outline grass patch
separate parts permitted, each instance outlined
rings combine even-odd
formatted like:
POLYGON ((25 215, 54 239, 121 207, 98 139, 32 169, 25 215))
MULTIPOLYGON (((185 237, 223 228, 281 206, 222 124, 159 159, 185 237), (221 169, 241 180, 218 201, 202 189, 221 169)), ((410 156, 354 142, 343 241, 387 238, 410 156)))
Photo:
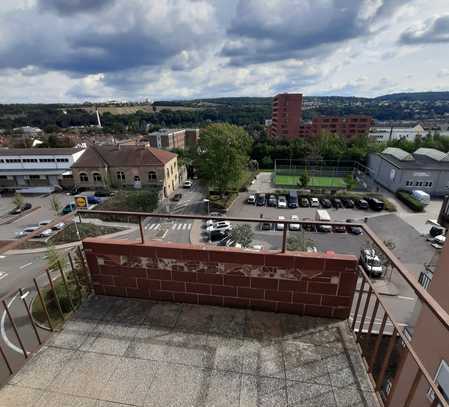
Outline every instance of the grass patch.
MULTIPOLYGON (((83 239, 89 237, 95 237, 108 234, 114 233, 123 230, 123 228, 107 226, 101 226, 93 224, 87 223, 78 223, 77 226, 80 234, 80 238, 83 239)), ((68 225, 61 231, 54 236, 49 239, 48 244, 55 245, 74 242, 79 240, 77 234, 75 225, 72 223, 68 225)))
MULTIPOLYGON (((346 188, 346 183, 343 177, 338 177, 314 176, 311 176, 309 183, 306 187, 311 187, 332 188, 330 187, 339 188, 346 188)), ((275 175, 275 184, 277 185, 296 186, 300 185, 300 175, 275 175)))

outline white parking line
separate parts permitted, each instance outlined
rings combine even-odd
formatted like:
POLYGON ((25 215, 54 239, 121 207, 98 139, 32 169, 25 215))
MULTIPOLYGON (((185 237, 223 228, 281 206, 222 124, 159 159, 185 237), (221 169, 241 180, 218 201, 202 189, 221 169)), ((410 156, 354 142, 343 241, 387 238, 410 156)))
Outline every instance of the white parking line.
MULTIPOLYGON (((1 335, 3 339, 7 346, 18 353, 24 354, 22 353, 24 352, 10 341, 6 334, 5 323, 6 315, 7 317, 6 311, 4 311, 1 319, 0 326, 1 335)), ((18 294, 16 294, 7 305, 8 309, 10 307, 16 298, 17 298, 18 294)), ((28 351, 27 354, 31 354, 28 351)))
POLYGON ((8 273, 2 272, 0 272, 0 280, 1 280, 7 277, 8 275, 8 273))
POLYGON ((27 263, 19 267, 19 269, 23 269, 33 264, 31 263, 33 262, 28 262, 30 263, 27 263))
POLYGON ((399 296, 396 298, 407 300, 413 301, 417 299, 416 298, 404 296, 399 296))

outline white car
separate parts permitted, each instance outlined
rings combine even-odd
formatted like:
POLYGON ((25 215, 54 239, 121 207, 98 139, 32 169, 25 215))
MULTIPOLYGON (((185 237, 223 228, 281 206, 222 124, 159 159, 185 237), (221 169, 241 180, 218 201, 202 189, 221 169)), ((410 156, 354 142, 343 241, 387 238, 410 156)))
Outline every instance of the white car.
POLYGON ((22 231, 16 232, 16 238, 21 238, 26 236, 32 233, 38 229, 39 229, 40 226, 36 225, 32 225, 34 226, 29 226, 24 228, 22 231))
MULTIPOLYGON (((289 224, 289 230, 294 231, 299 231, 300 229, 300 224, 298 223, 293 223, 289 224)), ((299 217, 296 215, 292 215, 291 218, 292 221, 299 221, 299 217)))
POLYGON ((361 251, 360 262, 362 266, 369 276, 374 277, 381 277, 384 273, 383 265, 380 259, 376 253, 374 249, 364 249, 361 251))
MULTIPOLYGON (((285 230, 284 229, 284 223, 276 223, 276 230, 281 231, 285 230)), ((284 221, 285 219, 285 217, 283 216, 279 216, 278 219, 280 221, 284 221)))
POLYGON ((249 204, 253 204, 254 205, 256 201, 256 198, 254 194, 250 194, 247 199, 247 203, 249 204))
MULTIPOLYGON (((61 222, 56 224, 51 227, 52 230, 61 230, 65 227, 65 223, 63 222, 61 222)), ((53 221, 49 220, 45 220, 40 222, 39 221, 39 226, 45 226, 51 223, 53 221)))
POLYGON ((44 238, 48 237, 52 235, 53 231, 52 229, 46 229, 42 231, 38 237, 43 238, 44 238))
POLYGON ((287 208, 287 201, 285 196, 280 196, 279 195, 277 204, 278 208, 287 208))
POLYGON ((184 180, 183 187, 186 188, 191 188, 193 184, 192 181, 188 180, 186 180, 185 182, 184 180))
POLYGON ((320 207, 319 199, 315 197, 311 197, 313 198, 310 198, 310 207, 320 207))
POLYGON ((206 228, 207 232, 209 232, 221 230, 228 230, 232 229, 230 222, 226 221, 221 221, 214 223, 206 228))

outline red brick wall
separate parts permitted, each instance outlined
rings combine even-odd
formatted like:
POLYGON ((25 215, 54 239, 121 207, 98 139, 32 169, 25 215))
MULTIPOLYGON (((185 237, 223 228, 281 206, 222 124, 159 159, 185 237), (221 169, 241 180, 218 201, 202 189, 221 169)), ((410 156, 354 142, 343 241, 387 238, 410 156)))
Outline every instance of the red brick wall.
POLYGON ((171 244, 152 241, 143 245, 136 242, 107 239, 87 238, 83 243, 96 294, 224 306, 325 317, 348 318, 356 283, 356 273, 357 259, 353 256, 310 253, 293 253, 253 252, 237 249, 181 244, 171 244))

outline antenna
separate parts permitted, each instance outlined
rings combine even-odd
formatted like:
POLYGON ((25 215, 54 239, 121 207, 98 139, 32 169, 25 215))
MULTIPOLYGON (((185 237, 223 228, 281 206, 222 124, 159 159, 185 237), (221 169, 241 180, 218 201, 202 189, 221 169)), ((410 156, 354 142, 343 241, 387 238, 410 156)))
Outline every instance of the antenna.
POLYGON ((102 128, 100 117, 99 112, 97 107, 96 109, 97 123, 97 127, 100 128, 102 128))

